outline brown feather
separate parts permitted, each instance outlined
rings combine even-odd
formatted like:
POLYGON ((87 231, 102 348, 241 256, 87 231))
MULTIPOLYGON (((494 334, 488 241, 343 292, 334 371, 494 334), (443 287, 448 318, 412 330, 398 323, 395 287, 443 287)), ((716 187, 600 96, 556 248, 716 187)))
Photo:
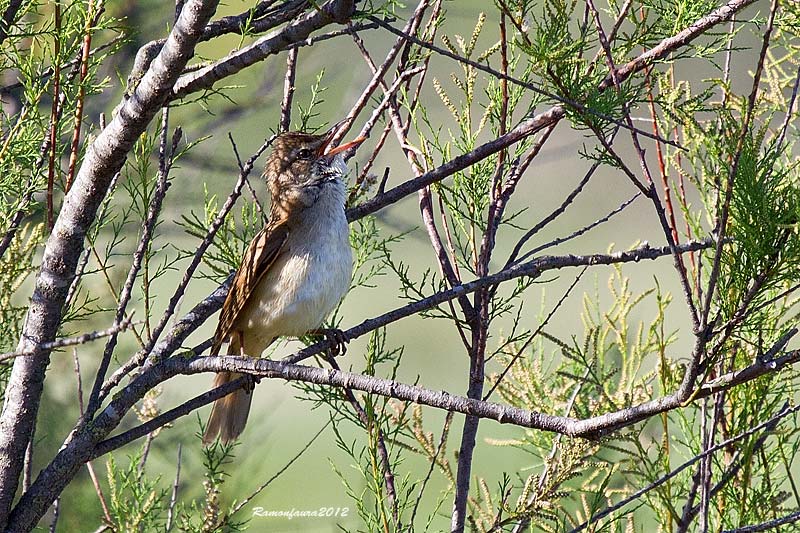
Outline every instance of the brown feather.
MULTIPOLYGON (((270 221, 255 237, 246 251, 232 282, 231 288, 223 305, 213 342, 211 355, 218 355, 223 344, 227 342, 227 354, 260 356, 260 352, 275 339, 262 339, 252 331, 241 331, 242 325, 248 323, 248 317, 244 316, 252 298, 260 297, 254 291, 282 254, 291 252, 288 248, 289 227, 296 227, 299 217, 306 217, 306 209, 315 204, 321 189, 320 180, 314 181, 314 165, 320 163, 339 125, 338 124, 322 135, 293 132, 280 135, 275 141, 272 152, 266 164, 264 173, 271 197, 270 221)), ((203 439, 204 444, 210 444, 218 435, 225 444, 234 441, 244 429, 252 399, 252 390, 241 389, 217 400, 214 404, 203 439)), ((213 385, 217 387, 236 379, 242 375, 232 372, 219 372, 213 385)), ((360 143, 364 139, 359 139, 341 149, 360 143)), ((342 218, 342 224, 346 235, 346 221, 342 218)), ((346 255, 349 262, 350 256, 348 247, 346 255)), ((282 332, 270 331, 270 335, 282 332)), ((326 164, 333 164, 331 158, 326 164)))
MULTIPOLYGON (((215 438, 219 436, 222 443, 227 445, 235 441, 241 434, 245 426, 248 417, 253 394, 251 390, 246 390, 241 388, 215 401, 212 408, 202 440, 203 444, 207 446, 214 442, 215 438)), ((217 372, 214 380, 213 387, 218 387, 244 376, 241 373, 227 372, 217 372)))
POLYGON ((258 233, 249 246, 235 275, 230 289, 222 308, 218 325, 214 337, 214 341, 211 354, 217 356, 223 343, 229 340, 234 325, 240 313, 247 303, 250 296, 258 283, 269 270, 281 252, 288 236, 288 228, 284 220, 272 221, 258 233))

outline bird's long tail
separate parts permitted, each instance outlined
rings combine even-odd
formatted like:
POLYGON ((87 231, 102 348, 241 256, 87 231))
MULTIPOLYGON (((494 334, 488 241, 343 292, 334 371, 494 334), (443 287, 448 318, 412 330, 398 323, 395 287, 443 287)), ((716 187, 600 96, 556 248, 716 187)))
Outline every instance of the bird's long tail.
MULTIPOLYGON (((252 390, 241 388, 214 402, 203 438, 203 444, 207 445, 212 443, 218 435, 224 444, 228 444, 236 440, 242 433, 246 424, 252 400, 252 390)), ((243 376, 243 374, 225 371, 216 374, 213 384, 214 388, 218 387, 243 376)), ((240 355, 239 343, 234 341, 228 345, 228 355, 240 355)))

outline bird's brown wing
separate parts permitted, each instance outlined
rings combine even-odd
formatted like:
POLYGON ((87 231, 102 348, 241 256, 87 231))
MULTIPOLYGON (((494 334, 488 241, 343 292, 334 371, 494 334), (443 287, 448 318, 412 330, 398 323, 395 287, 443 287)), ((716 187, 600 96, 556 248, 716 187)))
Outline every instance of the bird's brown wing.
POLYGON ((285 223, 277 222, 269 224, 261 230, 251 242, 234 277, 230 290, 223 305, 212 348, 212 355, 218 354, 221 346, 230 336, 235 322, 258 283, 269 270, 284 247, 288 236, 288 229, 285 223))

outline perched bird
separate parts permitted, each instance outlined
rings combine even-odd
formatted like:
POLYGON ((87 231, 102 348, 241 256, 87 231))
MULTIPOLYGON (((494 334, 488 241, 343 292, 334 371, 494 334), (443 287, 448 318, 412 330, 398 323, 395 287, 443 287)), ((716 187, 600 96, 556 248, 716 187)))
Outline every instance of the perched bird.
MULTIPOLYGON (((228 343, 227 354, 257 357, 278 337, 303 335, 314 332, 348 291, 352 273, 352 256, 349 241, 349 231, 344 209, 346 187, 343 179, 347 169, 341 152, 363 142, 363 137, 332 149, 330 145, 339 123, 325 133, 320 135, 297 132, 284 133, 276 138, 264 172, 272 200, 269 221, 251 242, 243 257, 223 306, 214 338, 211 354, 218 355, 223 343, 228 343)), ((203 437, 204 444, 209 444, 219 435, 224 444, 235 440, 243 431, 251 405, 252 387, 237 390, 215 402, 203 437)), ((218 372, 213 385, 217 387, 242 376, 232 372, 218 372)))

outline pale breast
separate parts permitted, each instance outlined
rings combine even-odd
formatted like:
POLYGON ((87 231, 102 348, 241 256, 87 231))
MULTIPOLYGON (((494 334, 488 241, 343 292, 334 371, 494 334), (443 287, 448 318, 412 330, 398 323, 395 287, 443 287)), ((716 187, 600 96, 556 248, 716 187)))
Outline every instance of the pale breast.
POLYGON ((341 205, 326 205, 327 201, 320 201, 305 214, 301 223, 290 229, 288 239, 280 256, 257 286, 240 316, 237 326, 247 336, 259 338, 265 345, 275 337, 288 336, 300 336, 320 326, 328 314, 333 310, 349 289, 352 273, 352 255, 349 243, 348 225, 341 205))

